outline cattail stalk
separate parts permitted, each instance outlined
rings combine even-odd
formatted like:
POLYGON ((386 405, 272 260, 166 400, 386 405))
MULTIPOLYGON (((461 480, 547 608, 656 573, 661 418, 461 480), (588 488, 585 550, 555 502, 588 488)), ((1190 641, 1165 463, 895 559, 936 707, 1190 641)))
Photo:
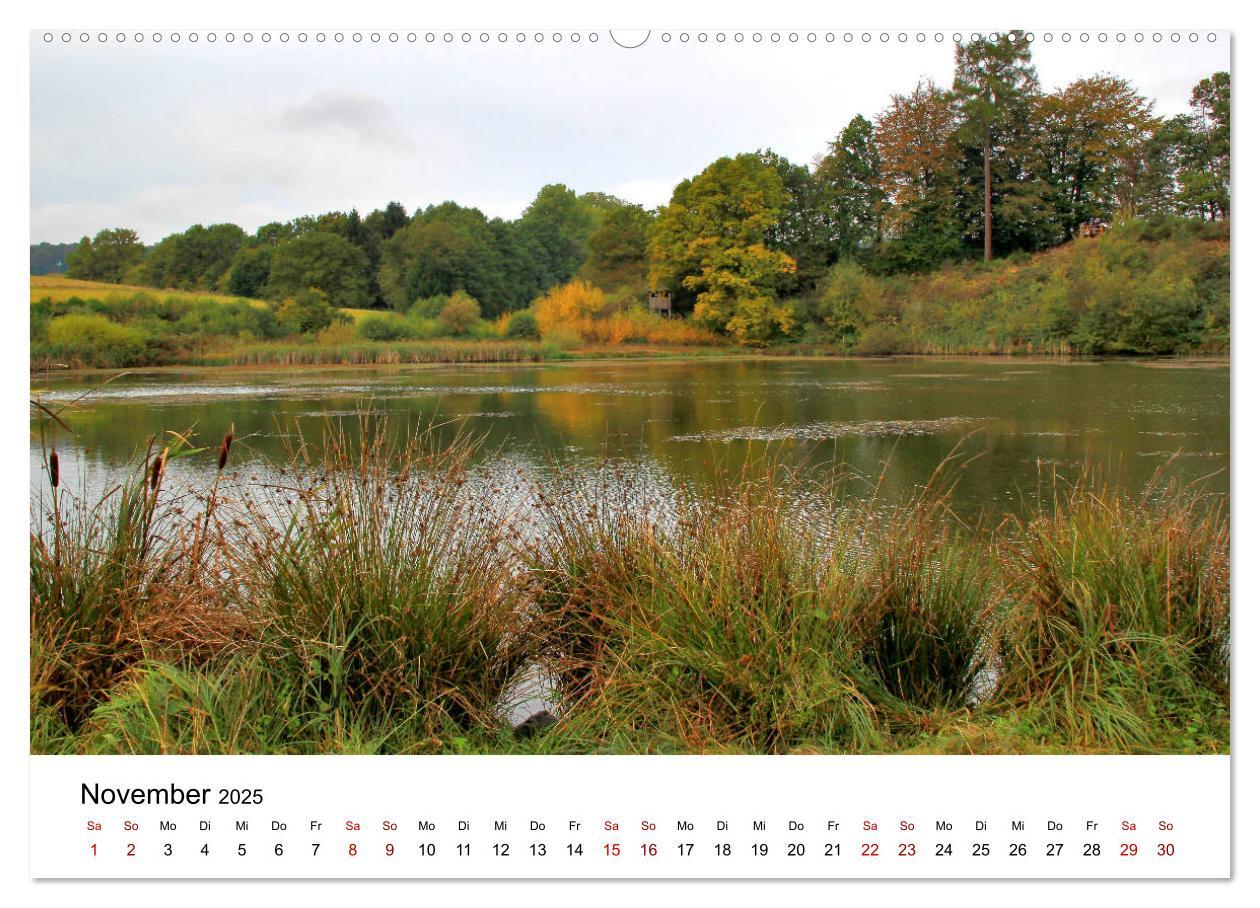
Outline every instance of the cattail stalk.
POLYGON ((60 476, 59 456, 54 446, 51 450, 48 459, 48 465, 51 487, 56 490, 59 486, 60 476))

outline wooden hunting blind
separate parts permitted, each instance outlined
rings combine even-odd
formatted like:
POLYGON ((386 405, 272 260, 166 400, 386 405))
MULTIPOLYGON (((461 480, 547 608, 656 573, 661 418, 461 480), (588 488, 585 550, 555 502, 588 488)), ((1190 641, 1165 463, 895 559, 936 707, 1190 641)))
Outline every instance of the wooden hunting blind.
POLYGON ((670 291, 650 291, 648 297, 648 302, 650 311, 659 312, 664 315, 669 315, 672 311, 672 295, 670 291))
POLYGON ((1096 238, 1101 236, 1109 229, 1109 225, 1105 222, 1098 218, 1091 218, 1078 226, 1078 235, 1082 238, 1096 238))

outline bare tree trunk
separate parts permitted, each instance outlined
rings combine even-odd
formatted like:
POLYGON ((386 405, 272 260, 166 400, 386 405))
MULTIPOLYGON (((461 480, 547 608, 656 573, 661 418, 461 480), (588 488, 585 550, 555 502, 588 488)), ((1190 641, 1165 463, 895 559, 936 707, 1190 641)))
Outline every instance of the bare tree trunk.
POLYGON ((986 262, 991 261, 992 257, 992 225, 991 192, 990 145, 988 130, 984 133, 983 152, 984 178, 984 258, 986 262))

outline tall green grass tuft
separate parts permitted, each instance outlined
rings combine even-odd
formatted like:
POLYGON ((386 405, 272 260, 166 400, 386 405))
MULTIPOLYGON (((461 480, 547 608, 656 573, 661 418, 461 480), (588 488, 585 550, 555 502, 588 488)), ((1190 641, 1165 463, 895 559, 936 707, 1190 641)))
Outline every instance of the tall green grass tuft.
POLYGON ((652 565, 652 582, 641 620, 625 626, 624 681, 642 692, 626 695, 647 713, 652 702, 668 703, 671 718, 694 741, 709 737, 759 751, 781 752, 817 742, 844 749, 863 749, 877 745, 880 732, 869 679, 863 670, 842 607, 852 588, 852 553, 816 539, 796 522, 794 503, 768 472, 737 487, 729 497, 712 505, 692 501, 664 558, 652 565))
POLYGON ((1202 725, 1214 702, 1228 701, 1229 617, 1229 526, 1224 506, 1168 481, 1155 483, 1139 498, 1124 496, 1089 478, 1053 489, 1052 498, 1032 519, 1019 523, 1003 550, 1010 603, 1003 629, 1002 695, 1022 697, 1071 739, 1102 749, 1143 749, 1168 727, 1202 725))
POLYGON ((490 721, 496 696, 522 659, 527 639, 520 630, 521 606, 513 585, 501 519, 466 493, 472 447, 465 439, 439 449, 427 433, 400 442, 392 440, 381 422, 363 418, 352 437, 340 427, 330 428, 314 456, 311 446, 301 446, 289 471, 290 481, 275 489, 264 507, 255 503, 238 565, 240 581, 250 592, 248 608, 263 629, 261 646, 276 671, 297 684, 301 704, 345 727, 372 721, 420 722, 430 733, 447 724, 470 726, 490 721))
POLYGON ((304 715, 294 709, 296 697, 290 678, 275 673, 260 654, 230 656, 201 666, 171 662, 144 662, 137 666, 112 692, 108 701, 97 708, 83 728, 78 747, 81 752, 108 754, 193 754, 280 753, 312 751, 324 743, 317 715, 304 715))
POLYGON ((863 661, 889 693, 917 708, 959 708, 975 697, 981 673, 986 667, 993 605, 993 560, 990 551, 973 534, 962 529, 949 511, 947 498, 929 488, 910 504, 889 510, 866 510, 854 542, 864 550, 865 562, 849 596, 848 610, 863 661))
POLYGON ((605 654, 620 647, 621 629, 635 621, 641 599, 650 592, 651 577, 644 570, 660 558, 666 541, 656 524, 661 512, 674 510, 675 502, 645 497, 643 489, 619 468, 604 471, 590 482, 578 471, 552 468, 545 484, 534 490, 539 520, 530 537, 518 538, 517 550, 530 603, 530 619, 550 667, 561 679, 570 697, 584 698, 604 682, 605 654))
POLYGON ((139 664, 112 691, 108 700, 96 708, 77 736, 57 738, 54 729, 41 729, 46 752, 65 751, 67 742, 72 742, 74 752, 104 754, 238 754, 338 753, 357 754, 429 752, 442 749, 446 741, 466 733, 453 724, 439 729, 440 737, 415 714, 404 709, 391 714, 349 716, 322 710, 310 700, 303 677, 277 671, 267 651, 256 650, 243 653, 229 653, 203 664, 152 661, 139 664))
POLYGON ((851 578, 843 563, 848 556, 808 533, 801 525, 797 507, 773 464, 760 464, 716 498, 701 498, 678 489, 654 522, 638 511, 601 508, 601 502, 567 494, 556 507, 550 525, 563 528, 559 547, 553 534, 542 544, 551 564, 543 613, 564 619, 551 624, 556 652, 588 658, 586 677, 595 680, 595 708, 607 711, 616 735, 634 727, 652 737, 679 738, 695 749, 724 748, 781 752, 815 740, 852 749, 873 746, 878 737, 875 713, 842 607, 851 578))

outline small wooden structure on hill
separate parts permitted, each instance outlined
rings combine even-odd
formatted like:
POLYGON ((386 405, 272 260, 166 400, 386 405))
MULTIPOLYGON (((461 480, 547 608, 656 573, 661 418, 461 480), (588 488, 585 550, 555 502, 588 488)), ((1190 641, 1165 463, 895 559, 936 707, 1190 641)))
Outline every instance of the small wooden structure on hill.
POLYGON ((672 314, 672 293, 669 291, 650 291, 648 295, 648 306, 650 311, 654 312, 658 312, 666 316, 672 314))
POLYGON ((1079 225, 1078 230, 1078 236, 1081 238, 1094 238, 1102 236, 1109 228, 1108 224, 1104 222, 1099 218, 1091 218, 1079 225))

